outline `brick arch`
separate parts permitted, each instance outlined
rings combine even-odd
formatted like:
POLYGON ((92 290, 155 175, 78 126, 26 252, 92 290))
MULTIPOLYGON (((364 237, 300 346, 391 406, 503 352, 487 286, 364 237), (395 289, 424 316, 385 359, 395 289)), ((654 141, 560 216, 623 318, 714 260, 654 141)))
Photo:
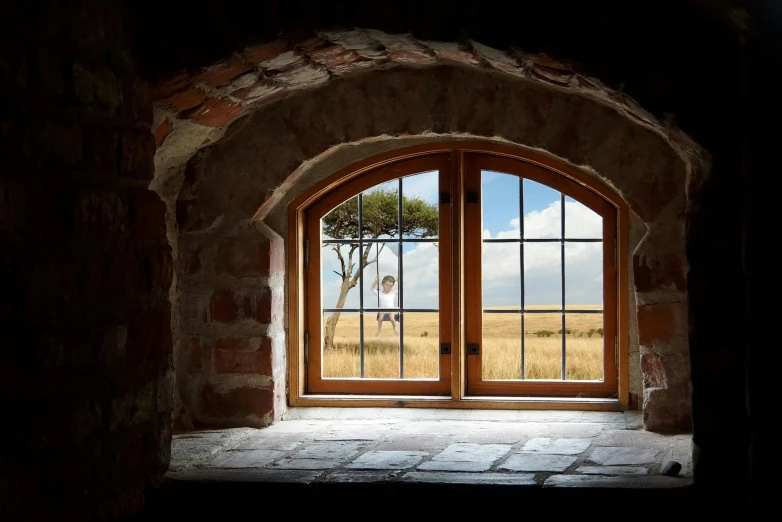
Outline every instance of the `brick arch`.
POLYGON ((605 181, 628 202, 634 213, 633 278, 638 309, 630 325, 636 330, 645 426, 655 430, 689 429, 690 405, 684 222, 690 200, 708 171, 707 155, 677 129, 658 122, 629 99, 545 57, 493 50, 477 44, 419 42, 406 35, 389 35, 371 30, 324 34, 296 44, 281 40, 247 50, 194 76, 182 75, 155 88, 156 188, 169 205, 169 231, 177 261, 176 281, 172 296, 179 395, 184 416, 200 422, 261 426, 276 419, 285 408, 284 252, 285 220, 281 218, 288 201, 324 176, 375 151, 427 140, 488 139, 548 153, 605 181))

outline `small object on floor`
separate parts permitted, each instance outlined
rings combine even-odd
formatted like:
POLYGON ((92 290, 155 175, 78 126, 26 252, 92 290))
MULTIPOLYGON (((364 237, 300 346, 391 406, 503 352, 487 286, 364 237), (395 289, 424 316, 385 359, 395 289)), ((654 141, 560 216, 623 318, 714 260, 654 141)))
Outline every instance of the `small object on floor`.
POLYGON ((666 465, 662 471, 662 474, 668 476, 676 476, 682 470, 682 466, 679 462, 673 461, 669 461, 666 465))

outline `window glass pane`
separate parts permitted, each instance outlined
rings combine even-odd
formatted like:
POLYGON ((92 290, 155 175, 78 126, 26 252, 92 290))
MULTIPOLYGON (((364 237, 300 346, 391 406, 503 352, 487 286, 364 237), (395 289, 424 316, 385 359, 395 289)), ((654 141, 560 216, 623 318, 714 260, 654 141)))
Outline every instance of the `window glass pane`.
POLYGON ((362 239, 391 238, 398 238, 398 225, 399 213, 398 200, 399 180, 395 180, 367 189, 362 195, 362 239))
POLYGON ((486 380, 508 380, 521 378, 521 313, 489 313, 483 312, 483 332, 481 352, 482 378, 486 380))
POLYGON ((402 178, 403 210, 403 237, 407 239, 418 238, 430 238, 438 236, 439 228, 439 171, 431 171, 402 178))
POLYGON ((561 309, 562 301, 561 291, 562 287, 561 276, 561 243, 524 243, 524 273, 525 309, 531 305, 541 305, 550 309, 561 309))
POLYGON ((324 216, 321 221, 322 237, 323 240, 336 239, 357 239, 359 235, 358 226, 358 197, 356 196, 343 203, 324 216))
POLYGON ((482 278, 483 308, 519 308, 521 304, 520 249, 520 244, 516 242, 512 243, 484 243, 482 247, 482 278))
POLYGON ((582 305, 591 307, 602 308, 603 300, 603 243, 569 242, 565 244, 565 299, 566 305, 582 305))
POLYGON ((604 348, 603 329, 603 314, 567 314, 566 315, 566 380, 593 380, 602 381, 604 377, 604 367, 603 352, 604 348))
POLYGON ((399 242, 389 242, 387 243, 364 244, 368 250, 367 259, 368 264, 364 270, 364 308, 390 308, 399 309, 399 242))
POLYGON ((365 312, 364 317, 364 377, 375 379, 399 379, 399 373, 399 313, 395 311, 388 312, 365 312))
POLYGON ((325 313, 323 323, 322 368, 322 377, 327 378, 348 378, 360 376, 360 326, 358 313, 338 312, 334 313, 325 313))
POLYGON ((481 171, 483 238, 506 239, 520 239, 520 229, 519 214, 520 210, 519 201, 520 179, 516 176, 490 171, 481 171))
POLYGON ((403 326, 404 369, 403 373, 404 379, 437 379, 439 375, 439 312, 406 312, 401 315, 403 326))
POLYGON ((405 309, 437 309, 439 305, 439 245, 435 243, 421 242, 423 243, 406 243, 402 244, 403 254, 403 275, 400 279, 403 296, 403 304, 405 309))
POLYGON ((601 216, 579 202, 569 197, 565 197, 565 237, 573 239, 602 239, 602 234, 603 220, 601 216))
POLYGON ((525 379, 530 380, 560 380, 562 375, 561 367, 562 361, 562 313, 527 313, 525 317, 525 343, 524 347, 525 367, 525 379))
POLYGON ((544 185, 524 178, 523 186, 524 239, 561 238, 561 193, 544 185))
POLYGON ((321 255, 321 284, 322 305, 323 309, 338 308, 358 309, 360 305, 360 295, 358 266, 360 266, 361 251, 357 244, 323 244, 321 255), (357 283, 351 287, 352 282, 357 283))

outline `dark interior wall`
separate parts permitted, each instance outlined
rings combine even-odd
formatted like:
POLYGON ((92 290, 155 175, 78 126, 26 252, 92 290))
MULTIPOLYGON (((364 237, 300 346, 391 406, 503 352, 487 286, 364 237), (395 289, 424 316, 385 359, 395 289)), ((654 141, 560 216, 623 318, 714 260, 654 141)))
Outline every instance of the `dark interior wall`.
POLYGON ((147 86, 137 75, 126 11, 123 6, 101 2, 50 2, 38 6, 32 2, 3 3, 0 16, 0 303, 0 399, 2 418, 0 434, 0 520, 75 520, 114 519, 142 508, 146 486, 161 476, 169 461, 172 382, 169 289, 171 278, 171 254, 165 234, 165 205, 147 187, 154 173, 151 100, 147 86))
POLYGON ((306 38, 314 28, 359 26, 412 34, 421 39, 453 40, 464 36, 503 50, 511 46, 575 62, 579 70, 621 89, 658 117, 669 118, 713 155, 713 170, 692 213, 688 239, 691 344, 696 482, 706 490, 730 493, 710 496, 710 504, 743 502, 750 493, 760 504, 779 489, 776 444, 781 434, 774 384, 781 356, 774 326, 779 260, 773 256, 774 193, 764 184, 777 171, 777 148, 782 139, 777 19, 772 2, 746 2, 748 17, 727 2, 684 1, 632 2, 523 2, 513 7, 493 1, 325 2, 314 1, 165 3, 151 2, 52 1, 4 4, 0 24, 0 339, 4 428, 0 433, 0 514, 26 512, 25 519, 43 518, 46 512, 87 514, 75 519, 117 518, 141 507, 144 487, 156 480, 168 464, 171 389, 169 315, 170 256, 164 235, 164 206, 145 188, 152 176, 151 105, 144 81, 207 65, 250 44, 272 40, 281 28, 306 38))

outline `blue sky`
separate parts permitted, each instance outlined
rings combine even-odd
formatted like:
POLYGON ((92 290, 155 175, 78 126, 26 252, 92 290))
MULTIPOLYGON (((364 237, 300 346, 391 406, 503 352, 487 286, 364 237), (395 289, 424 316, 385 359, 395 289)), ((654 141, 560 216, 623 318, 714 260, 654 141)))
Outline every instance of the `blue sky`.
MULTIPOLYGON (((520 233, 519 206, 519 177, 484 171, 482 175, 483 219, 483 238, 518 238, 520 233)), ((520 252, 518 243, 484 244, 483 259, 483 307, 518 307, 520 300, 520 252)), ((567 243, 565 252, 566 304, 602 305, 602 248, 600 243, 567 243)), ((525 304, 560 306, 561 302, 561 256, 560 243, 525 243, 525 304)), ((403 250, 404 282, 404 308, 437 308, 438 292, 438 248, 432 244, 405 244, 403 250)), ((526 238, 559 238, 561 226, 561 205, 559 192, 530 180, 524 180, 524 225, 526 238)), ((565 199, 566 237, 590 238, 601 237, 602 218, 570 197, 565 199)), ((407 177, 403 181, 404 196, 417 196, 436 204, 438 200, 438 181, 436 171, 407 177)), ((323 251, 323 307, 333 307, 339 294, 339 278, 331 271, 339 267, 335 252, 326 247, 323 251)), ((364 281, 365 307, 375 298, 368 289, 378 270, 382 276, 389 274, 398 277, 398 258, 391 248, 381 248, 379 266, 370 265, 364 281)), ((359 287, 349 292, 345 307, 359 307, 359 287)))

